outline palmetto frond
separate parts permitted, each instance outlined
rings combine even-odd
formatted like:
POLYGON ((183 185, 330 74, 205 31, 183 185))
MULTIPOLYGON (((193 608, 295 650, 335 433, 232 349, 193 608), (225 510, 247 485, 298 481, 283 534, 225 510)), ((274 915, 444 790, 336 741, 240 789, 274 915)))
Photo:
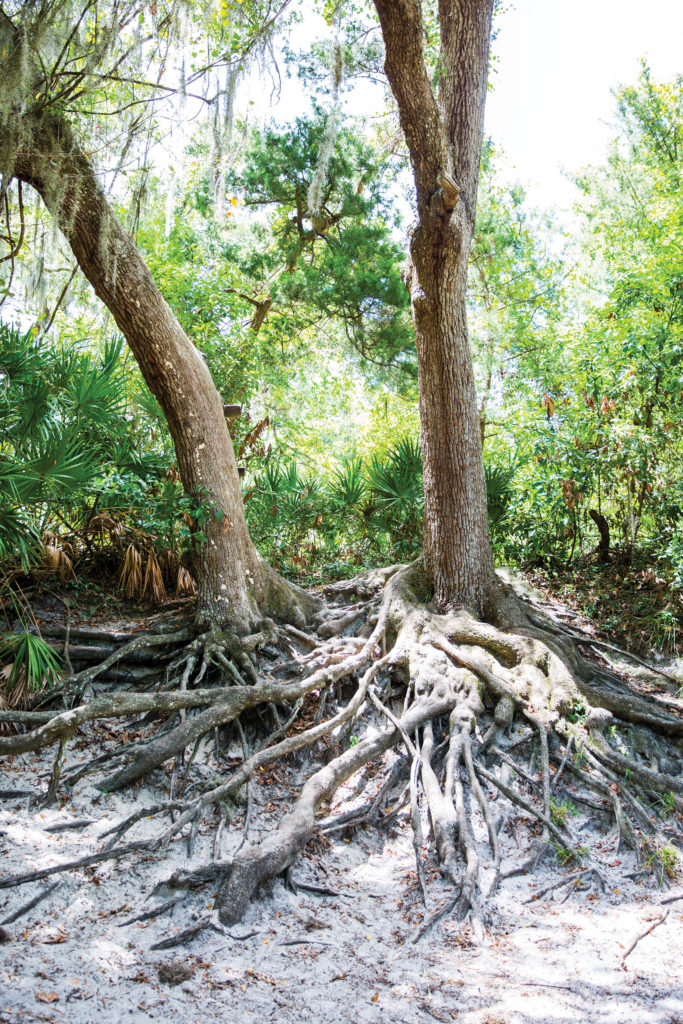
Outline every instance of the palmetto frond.
POLYGON ((384 461, 374 456, 366 468, 366 475, 369 486, 376 500, 384 505, 397 507, 408 506, 422 502, 422 467, 418 443, 405 437, 393 447, 384 461))
POLYGON ((485 477, 489 523, 494 530, 500 527, 504 522, 508 514, 512 495, 512 482, 516 469, 515 465, 511 463, 506 466, 485 464, 485 477))
POLYGON ((9 692, 22 681, 31 690, 38 690, 44 682, 52 683, 57 680, 60 668, 60 658, 52 648, 40 637, 24 629, 21 633, 0 635, 0 664, 11 667, 4 685, 9 692))
POLYGON ((81 439, 73 438, 54 444, 49 441, 36 444, 33 448, 33 457, 25 462, 23 467, 25 478, 24 486, 25 494, 35 498, 35 485, 38 481, 43 487, 52 486, 62 489, 71 489, 81 486, 91 478, 95 462, 94 454, 86 450, 81 439))
POLYGON ((346 510, 350 512, 358 510, 366 494, 367 487, 362 460, 358 458, 353 458, 346 461, 341 468, 335 472, 331 489, 332 500, 335 507, 340 511, 346 510))
POLYGON ((110 425, 115 418, 123 414, 126 402, 123 380, 113 359, 120 355, 120 344, 116 344, 113 349, 105 351, 104 363, 95 363, 90 353, 82 353, 75 369, 65 387, 65 398, 71 413, 78 422, 85 420, 96 425, 110 425))
MULTIPOLYGON (((40 555, 42 547, 38 534, 21 508, 6 500, 0 502, 0 562, 16 559, 25 571, 37 561, 40 555)), ((2 480, 0 476, 0 493, 2 490, 2 480)))

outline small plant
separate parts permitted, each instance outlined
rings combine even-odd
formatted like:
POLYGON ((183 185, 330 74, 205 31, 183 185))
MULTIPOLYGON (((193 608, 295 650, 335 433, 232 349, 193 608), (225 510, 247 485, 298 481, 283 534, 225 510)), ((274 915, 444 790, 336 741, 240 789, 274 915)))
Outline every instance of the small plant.
POLYGON ((574 723, 581 724, 584 722, 587 713, 585 705, 582 701, 576 700, 573 704, 571 710, 567 716, 567 720, 574 723))
POLYGON ((44 683, 51 685, 58 679, 60 664, 59 656, 55 652, 41 637, 25 629, 21 632, 1 635, 0 640, 0 663, 5 665, 6 690, 10 692, 19 687, 32 691, 38 691, 44 683))
POLYGON ((646 861, 648 868, 656 873, 661 883, 665 877, 672 879, 679 877, 680 869, 679 854, 671 842, 660 846, 654 839, 645 839, 644 844, 647 851, 646 861))
POLYGON ((587 760, 585 752, 582 748, 578 748, 575 753, 573 760, 574 765, 578 768, 582 768, 585 764, 587 760))
POLYGON ((678 854, 675 848, 669 843, 659 849, 659 859, 664 873, 670 878, 674 878, 678 876, 679 863, 678 854))
POLYGON ((662 817, 671 817, 675 812, 676 807, 674 793, 669 791, 661 795, 659 802, 660 802, 661 812, 662 817))
POLYGON ((349 738, 349 744, 351 747, 356 746, 359 742, 359 738, 356 734, 351 734, 349 738))
POLYGON ((577 808, 568 800, 563 800, 557 801, 551 797, 550 804, 550 816, 552 821, 559 826, 564 826, 570 816, 577 814, 577 808))
POLYGON ((569 848, 563 846, 557 842, 553 842, 552 845, 555 852, 555 855, 559 863, 563 866, 565 866, 570 863, 574 856, 574 851, 569 848))
POLYGON ((676 808, 676 803, 674 793, 669 791, 659 795, 655 799, 649 806, 651 810, 658 810, 660 817, 665 819, 675 814, 676 808))

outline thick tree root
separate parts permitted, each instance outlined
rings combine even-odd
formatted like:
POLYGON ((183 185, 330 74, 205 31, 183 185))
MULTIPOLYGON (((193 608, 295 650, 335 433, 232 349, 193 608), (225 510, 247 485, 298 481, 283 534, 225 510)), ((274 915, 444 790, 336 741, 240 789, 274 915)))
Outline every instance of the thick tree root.
MULTIPOLYGON (((523 609, 516 607, 513 633, 476 621, 464 611, 447 617, 428 613, 411 590, 418 573, 405 569, 389 580, 383 606, 383 626, 393 645, 380 668, 387 690, 397 675, 410 680, 407 707, 398 720, 370 690, 369 700, 391 724, 343 753, 308 779, 295 806, 283 819, 278 829, 257 845, 245 846, 235 860, 217 899, 223 923, 237 922, 258 885, 286 869, 314 832, 316 809, 355 771, 397 742, 403 743, 421 773, 437 854, 445 877, 456 886, 456 896, 423 926, 418 937, 448 912, 472 916, 476 929, 481 927, 478 843, 475 838, 474 805, 485 827, 495 872, 486 896, 495 889, 500 873, 500 853, 490 803, 496 789, 528 816, 537 820, 562 860, 586 861, 560 811, 553 820, 550 775, 550 748, 570 740, 581 757, 590 760, 589 783, 600 792, 609 791, 620 831, 633 814, 642 828, 647 814, 634 790, 634 784, 651 794, 664 793, 677 808, 683 784, 676 776, 647 769, 611 747, 604 735, 607 726, 615 730, 624 726, 612 713, 586 703, 586 692, 605 692, 605 673, 593 669, 574 652, 567 658, 549 626, 546 635, 524 621, 523 609), (480 721, 493 717, 487 735, 504 745, 515 715, 527 720, 538 738, 540 779, 532 784, 541 793, 541 807, 500 776, 495 764, 513 760, 496 745, 487 752, 493 763, 485 766, 486 743, 476 739, 480 721), (447 744, 441 784, 432 763, 436 725, 447 744), (611 788, 618 773, 619 795, 611 788), (439 712, 432 705, 433 701, 443 702, 439 712), (421 748, 416 737, 422 727, 421 748)), ((681 733, 683 717, 653 709, 617 678, 608 677, 610 706, 624 709, 624 720, 650 724, 675 736, 681 733)), ((417 849, 422 843, 415 817, 415 792, 411 800, 417 849)), ((668 844, 665 835, 656 829, 656 850, 668 844)), ((518 776, 532 778, 520 765, 518 776)), ((509 595, 503 604, 506 612, 510 607, 509 595)))
MULTIPOLYGON (((0 738, 0 755, 59 745, 48 795, 115 761, 119 766, 99 783, 106 791, 132 784, 165 764, 174 764, 169 797, 115 825, 101 851, 69 864, 2 881, 5 887, 142 850, 160 852, 169 841, 184 834, 191 849, 201 822, 218 807, 221 821, 214 845, 215 861, 167 880, 173 888, 218 881, 216 908, 222 925, 238 922, 261 884, 287 871, 315 832, 330 833, 374 822, 387 828, 408 800, 413 829, 418 885, 427 904, 422 795, 438 864, 454 894, 423 921, 415 936, 417 941, 448 914, 470 919, 475 935, 484 933, 486 905, 502 879, 533 866, 549 850, 562 864, 575 862, 578 873, 561 877, 557 888, 587 876, 601 882, 599 866, 573 834, 565 785, 570 778, 583 788, 574 798, 613 816, 620 842, 632 847, 663 879, 675 872, 678 858, 676 814, 683 810, 683 716, 676 701, 652 701, 614 673, 584 660, 572 639, 501 590, 495 607, 496 625, 476 620, 466 610, 440 615, 428 609, 423 573, 419 565, 395 568, 328 588, 331 604, 318 620, 317 637, 266 620, 255 634, 240 639, 213 627, 180 649, 165 636, 157 642, 165 657, 159 691, 106 694, 54 713, 32 711, 15 720, 32 731, 0 738), (261 769, 305 750, 313 763, 323 744, 332 757, 313 767, 298 796, 277 827, 258 842, 248 838, 253 811, 252 786, 261 769), (70 774, 62 773, 70 736, 90 721, 140 716, 157 731, 100 755, 70 774), (200 744, 213 743, 219 758, 228 739, 242 751, 241 760, 220 777, 190 782, 200 744), (228 860, 219 859, 225 808, 246 787, 250 798, 241 842, 228 860), (501 865, 500 829, 513 826, 520 816, 535 839, 529 864, 501 865), (320 809, 354 775, 362 806, 317 818, 320 809), (171 815, 151 839, 118 845, 141 820, 171 815)), ((69 693, 80 695, 98 674, 97 665, 79 674, 69 693)), ((217 922, 208 917, 180 933, 182 942, 217 922)))

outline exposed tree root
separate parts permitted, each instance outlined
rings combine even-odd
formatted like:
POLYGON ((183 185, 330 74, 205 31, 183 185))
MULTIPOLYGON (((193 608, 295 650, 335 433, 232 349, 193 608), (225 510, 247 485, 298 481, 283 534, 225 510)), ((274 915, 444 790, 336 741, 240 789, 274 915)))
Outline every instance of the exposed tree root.
MULTIPOLYGON (((530 612, 508 591, 500 589, 492 617, 497 625, 476 620, 466 610, 439 615, 430 610, 422 568, 396 567, 326 589, 331 604, 318 619, 317 637, 266 619, 256 633, 241 639, 214 627, 194 638, 164 636, 139 638, 73 677, 59 695, 79 698, 120 652, 163 651, 159 688, 152 692, 119 692, 86 699, 67 710, 16 713, 12 720, 31 731, 0 738, 0 753, 11 754, 59 745, 47 798, 89 773, 123 761, 98 784, 108 791, 132 784, 165 764, 174 764, 169 798, 113 826, 101 851, 73 863, 1 881, 3 887, 143 850, 160 852, 167 843, 184 833, 191 849, 200 824, 215 807, 221 811, 213 862, 167 880, 172 888, 218 881, 216 908, 223 926, 239 921, 260 884, 287 871, 313 835, 393 821, 408 799, 413 830, 418 884, 427 905, 421 794, 428 814, 436 857, 454 894, 422 922, 416 941, 447 914, 470 918, 475 933, 483 933, 487 903, 501 879, 531 868, 550 849, 562 864, 574 861, 578 868, 547 891, 589 876, 601 883, 599 867, 573 833, 563 787, 570 778, 585 788, 575 798, 612 815, 620 838, 665 878, 677 870, 675 814, 683 809, 683 715, 676 701, 651 701, 615 673, 583 659, 573 637, 530 612), (258 842, 250 838, 252 778, 267 765, 306 750, 313 763, 326 747, 327 761, 313 766, 297 798, 275 829, 258 842), (63 777, 69 737, 86 722, 142 715, 156 731, 100 755, 63 777), (502 866, 499 833, 518 816, 537 834, 529 862, 502 866), (228 860, 219 859, 226 805, 247 787, 249 804, 241 842, 228 860), (220 777, 194 779, 193 763, 201 744, 214 743, 218 757, 228 740, 243 753, 220 777), (362 805, 317 819, 318 811, 357 772, 362 805), (121 839, 142 820, 159 817, 161 825, 153 838, 120 846, 121 839)), ((210 916, 183 930, 173 943, 184 942, 217 922, 210 916)))

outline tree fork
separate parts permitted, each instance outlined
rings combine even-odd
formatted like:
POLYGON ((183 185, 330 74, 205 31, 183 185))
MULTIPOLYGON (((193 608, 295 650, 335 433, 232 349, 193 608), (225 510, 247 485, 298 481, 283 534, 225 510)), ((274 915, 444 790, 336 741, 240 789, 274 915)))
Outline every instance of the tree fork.
POLYGON ((424 556, 434 579, 434 597, 439 608, 466 607, 480 616, 486 615, 496 585, 490 548, 480 429, 466 319, 466 287, 469 250, 473 231, 483 127, 493 0, 441 0, 438 6, 441 50, 438 97, 434 93, 423 50, 424 29, 421 0, 375 0, 385 46, 385 71, 396 102, 409 153, 416 190, 418 223, 410 244, 410 267, 405 279, 410 291, 416 338, 425 500, 424 556))

